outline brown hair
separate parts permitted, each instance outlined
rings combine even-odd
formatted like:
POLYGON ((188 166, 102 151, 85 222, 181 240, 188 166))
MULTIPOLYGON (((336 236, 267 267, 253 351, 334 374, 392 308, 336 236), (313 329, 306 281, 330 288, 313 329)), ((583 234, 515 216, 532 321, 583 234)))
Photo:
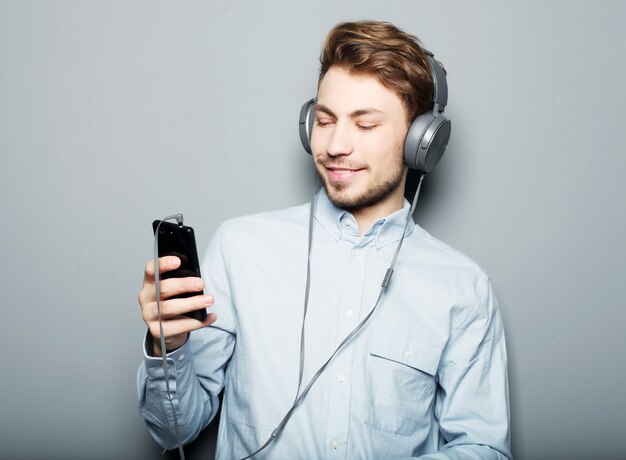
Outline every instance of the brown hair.
POLYGON ((339 23, 331 30, 326 38, 320 58, 321 67, 318 82, 318 86, 331 66, 340 66, 354 74, 370 74, 376 76, 381 84, 395 92, 403 101, 409 121, 432 107, 434 90, 430 64, 419 40, 414 36, 404 32, 388 22, 366 21, 339 23))

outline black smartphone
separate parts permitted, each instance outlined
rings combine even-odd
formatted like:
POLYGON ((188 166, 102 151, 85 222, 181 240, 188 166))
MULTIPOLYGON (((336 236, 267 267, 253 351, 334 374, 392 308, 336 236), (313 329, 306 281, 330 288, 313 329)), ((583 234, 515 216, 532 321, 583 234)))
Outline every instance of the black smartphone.
MULTIPOLYGON (((160 257, 172 255, 180 258, 181 264, 179 268, 161 274, 161 279, 165 279, 179 277, 201 277, 199 261, 194 232, 192 227, 163 221, 158 230, 158 235, 154 235, 158 238, 158 256, 160 257)), ((203 308, 185 314, 185 315, 198 320, 203 321, 207 319, 207 310, 203 308)), ((171 298, 184 298, 202 294, 204 293, 196 291, 180 294, 171 298)), ((152 224, 155 234, 161 221, 156 219, 152 224)))

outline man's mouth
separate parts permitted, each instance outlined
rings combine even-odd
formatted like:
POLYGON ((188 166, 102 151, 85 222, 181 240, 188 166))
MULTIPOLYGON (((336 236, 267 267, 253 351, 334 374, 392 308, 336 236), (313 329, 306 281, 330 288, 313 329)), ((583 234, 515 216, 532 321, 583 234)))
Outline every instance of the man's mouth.
POLYGON ((343 181, 351 179, 356 176, 360 172, 364 170, 364 168, 349 168, 329 165, 325 165, 329 178, 334 181, 343 181))

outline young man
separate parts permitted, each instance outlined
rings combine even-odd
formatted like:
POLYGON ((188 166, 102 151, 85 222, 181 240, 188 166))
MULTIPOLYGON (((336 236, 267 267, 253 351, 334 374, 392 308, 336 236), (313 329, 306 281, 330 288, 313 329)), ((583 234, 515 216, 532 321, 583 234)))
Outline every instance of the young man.
MULTIPOLYGON (((409 206, 402 196, 408 171, 403 162, 403 145, 411 120, 432 107, 433 85, 429 60, 415 38, 384 22, 341 23, 331 31, 324 45, 311 145, 314 162, 324 187, 315 198, 311 252, 308 260, 309 205, 236 219, 222 224, 210 244, 202 266, 204 281, 196 278, 162 280, 162 312, 170 366, 173 401, 184 442, 194 439, 217 413, 219 391, 224 390, 217 451, 217 458, 244 458, 264 444, 325 362, 336 353, 273 441, 254 458, 421 458, 425 459, 510 458, 508 396, 505 343, 501 319, 488 277, 472 262, 410 222, 391 282, 378 303, 382 281, 404 231, 409 206), (178 316, 186 311, 210 307, 206 323, 178 316), (376 311, 361 329, 337 351, 338 346, 376 306, 376 311), (212 294, 166 300, 177 293, 203 289, 212 294)), ((166 448, 176 447, 173 416, 164 381, 156 313, 152 262, 146 266, 144 287, 139 297, 144 319, 149 327, 145 358, 138 375, 140 409, 155 439, 166 448)), ((178 267, 179 260, 173 257, 161 259, 161 272, 178 267)))

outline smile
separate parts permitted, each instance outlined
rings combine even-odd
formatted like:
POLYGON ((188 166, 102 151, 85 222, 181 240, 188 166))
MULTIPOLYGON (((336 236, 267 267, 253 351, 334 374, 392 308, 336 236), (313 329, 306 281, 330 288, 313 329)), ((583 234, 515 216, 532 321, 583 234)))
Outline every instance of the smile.
POLYGON ((334 181, 345 181, 351 179, 357 175, 363 169, 351 169, 336 167, 326 167, 327 172, 330 179, 334 181))

